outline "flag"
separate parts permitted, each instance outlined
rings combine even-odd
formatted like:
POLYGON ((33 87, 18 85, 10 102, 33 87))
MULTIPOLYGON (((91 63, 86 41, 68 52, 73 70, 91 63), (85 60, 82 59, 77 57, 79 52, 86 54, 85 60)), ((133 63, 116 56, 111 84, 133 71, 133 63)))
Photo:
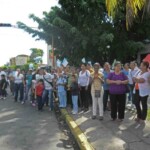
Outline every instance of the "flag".
POLYGON ((64 58, 62 64, 65 68, 68 64, 68 62, 66 58, 64 58))
POLYGON ((61 62, 58 58, 56 62, 57 67, 61 67, 61 62))
POLYGON ((92 65, 92 62, 90 61, 87 62, 89 63, 87 64, 92 65))
POLYGON ((116 60, 115 58, 112 64, 112 69, 114 69, 114 66, 116 62, 116 60))
POLYGON ((86 62, 85 58, 82 58, 81 62, 82 60, 82 63, 86 63, 86 62))

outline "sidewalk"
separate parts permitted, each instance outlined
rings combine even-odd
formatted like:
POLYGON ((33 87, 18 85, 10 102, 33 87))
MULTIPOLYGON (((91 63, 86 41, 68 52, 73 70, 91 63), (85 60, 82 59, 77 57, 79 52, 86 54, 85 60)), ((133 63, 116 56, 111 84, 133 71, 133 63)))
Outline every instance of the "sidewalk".
POLYGON ((69 114, 70 114, 87 138, 88 140, 91 144, 96 150, 150 150, 150 121, 146 121, 146 125, 143 125, 138 128, 136 128, 137 124, 133 119, 135 115, 127 110, 126 112, 125 119, 124 121, 120 123, 116 121, 115 122, 111 121, 110 120, 110 113, 108 110, 104 115, 104 120, 102 121, 97 120, 99 119, 93 120, 91 118, 92 113, 91 111, 91 107, 90 110, 86 113, 80 113, 77 115, 71 115, 71 110, 68 109, 69 114))

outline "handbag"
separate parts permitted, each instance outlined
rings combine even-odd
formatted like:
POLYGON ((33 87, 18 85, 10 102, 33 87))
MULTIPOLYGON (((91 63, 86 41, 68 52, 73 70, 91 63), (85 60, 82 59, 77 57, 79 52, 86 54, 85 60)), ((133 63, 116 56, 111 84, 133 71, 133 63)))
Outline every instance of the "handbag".
POLYGON ((95 98, 100 98, 101 94, 100 95, 100 90, 95 90, 95 98))

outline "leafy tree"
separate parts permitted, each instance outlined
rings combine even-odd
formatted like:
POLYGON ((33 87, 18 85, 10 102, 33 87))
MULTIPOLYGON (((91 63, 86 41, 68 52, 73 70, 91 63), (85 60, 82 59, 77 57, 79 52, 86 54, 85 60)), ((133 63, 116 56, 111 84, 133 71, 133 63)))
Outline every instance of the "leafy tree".
POLYGON ((106 7, 108 11, 109 16, 112 16, 114 18, 118 12, 118 8, 123 7, 125 8, 126 16, 126 26, 128 30, 130 26, 131 27, 133 23, 135 18, 138 17, 140 12, 144 13, 143 14, 141 18, 145 17, 143 16, 150 13, 150 1, 148 0, 123 0, 125 1, 121 0, 106 0, 106 7))
POLYGON ((33 29, 21 22, 18 22, 18 27, 22 29, 31 34, 33 38, 44 40, 49 44, 54 45, 55 50, 55 54, 57 58, 62 59, 65 57, 69 60, 70 63, 76 65, 81 63, 81 59, 84 57, 88 60, 95 62, 96 61, 102 63, 105 61, 111 62, 115 59, 120 60, 124 62, 131 59, 135 59, 135 57, 139 49, 143 49, 144 47, 143 40, 149 37, 149 32, 150 22, 148 17, 143 18, 143 22, 141 22, 139 18, 135 19, 134 29, 132 26, 128 32, 126 29, 126 4, 124 1, 120 1, 120 7, 117 8, 117 13, 115 13, 115 17, 113 19, 108 17, 105 3, 105 0, 71 0, 73 1, 65 0, 59 0, 60 7, 53 7, 50 12, 43 12, 43 18, 40 18, 31 13, 30 18, 38 23, 38 29, 33 29))
POLYGON ((42 49, 32 48, 30 49, 31 53, 30 58, 30 62, 35 62, 34 59, 39 56, 41 56, 42 57, 44 53, 42 49))

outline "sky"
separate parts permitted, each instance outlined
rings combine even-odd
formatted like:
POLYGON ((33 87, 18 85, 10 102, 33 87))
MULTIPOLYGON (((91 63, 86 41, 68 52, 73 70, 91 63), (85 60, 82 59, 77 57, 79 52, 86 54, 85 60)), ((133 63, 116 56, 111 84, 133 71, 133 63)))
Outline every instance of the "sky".
MULTIPOLYGON (((29 18, 29 14, 34 14, 39 17, 41 18, 43 17, 42 12, 44 11, 48 11, 50 10, 52 6, 58 5, 58 0, 0 0, 0 23, 9 23, 15 26, 17 21, 20 21, 31 27, 37 27, 37 24, 30 19, 29 18)), ((35 39, 30 35, 26 32, 20 29, 14 28, 8 28, 0 27, 0 66, 1 66, 9 62, 9 59, 16 56, 21 54, 25 54, 30 55, 30 48, 39 48, 44 50, 43 62, 45 63, 47 62, 47 58, 46 54, 47 50, 47 44, 43 41, 35 41, 35 39)))

